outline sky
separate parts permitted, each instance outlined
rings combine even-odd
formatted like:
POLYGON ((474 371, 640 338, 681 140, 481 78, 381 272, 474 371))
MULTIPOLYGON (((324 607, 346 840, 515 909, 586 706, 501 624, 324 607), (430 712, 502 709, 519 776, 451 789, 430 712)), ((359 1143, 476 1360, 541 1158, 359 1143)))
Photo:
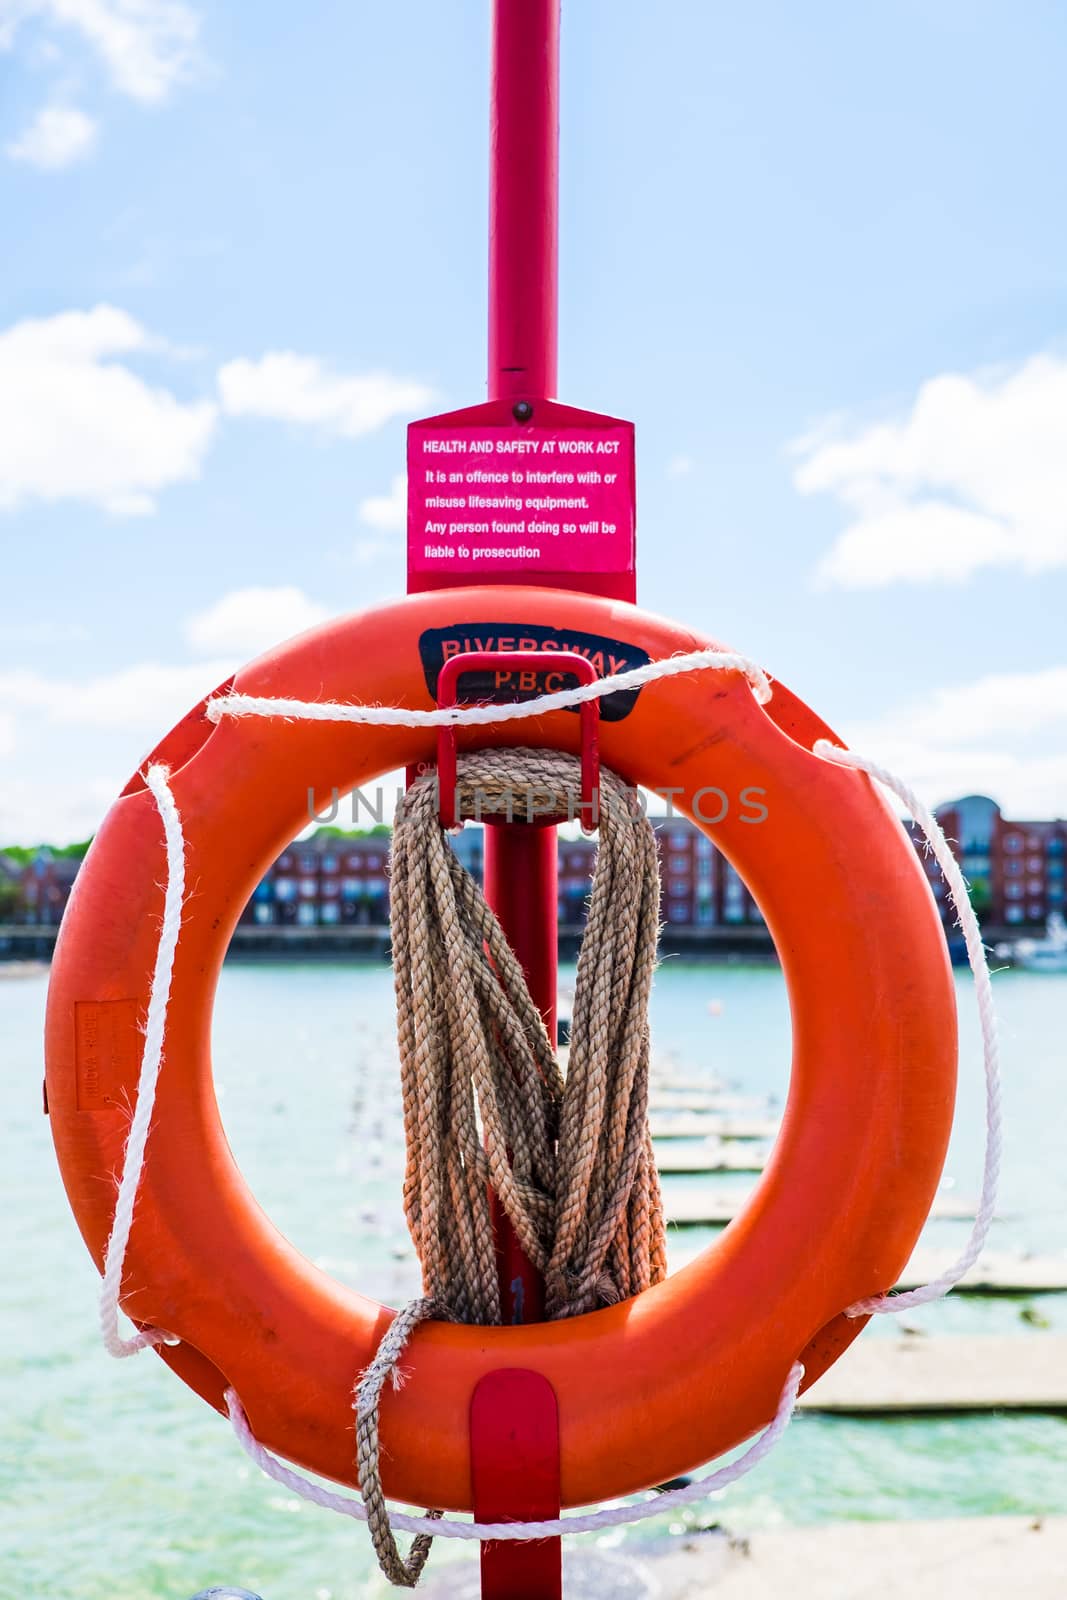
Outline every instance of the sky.
MULTIPOLYGON (((1067 814, 1067 96, 1067 16, 1059 5, 907 0, 881 5, 563 0, 561 399, 636 421, 639 600, 759 659, 861 751, 898 770, 931 801, 985 791, 1017 817, 1067 814)), ((311 623, 403 592, 403 430, 411 418, 480 401, 485 393, 488 0, 198 4, 191 0, 0 0, 0 845, 85 838, 157 738, 243 659, 311 623)))

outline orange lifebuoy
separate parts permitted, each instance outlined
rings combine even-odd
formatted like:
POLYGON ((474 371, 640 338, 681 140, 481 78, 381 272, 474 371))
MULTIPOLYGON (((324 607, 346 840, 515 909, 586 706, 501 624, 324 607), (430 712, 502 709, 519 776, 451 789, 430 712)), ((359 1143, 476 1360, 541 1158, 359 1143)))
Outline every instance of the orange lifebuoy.
MULTIPOLYGON (((549 1378, 560 1400, 562 1500, 569 1507, 638 1490, 680 1474, 736 1445, 771 1419, 791 1364, 800 1357, 809 1383, 837 1358, 862 1326, 844 1308, 890 1287, 908 1260, 940 1179, 956 1089, 955 1001, 941 927, 921 868, 903 830, 869 780, 810 753, 827 728, 780 684, 760 707, 740 671, 659 680, 605 711, 600 738, 603 761, 636 785, 666 788, 736 866, 760 903, 786 972, 795 1054, 783 1125, 766 1172, 741 1216, 695 1262, 634 1300, 561 1323, 487 1329, 433 1323, 418 1329, 403 1359, 411 1380, 383 1401, 381 1420, 385 1492, 406 1502, 464 1511, 471 1507, 468 1408, 477 1380, 496 1367, 530 1367, 549 1378), (762 789, 760 810, 732 803, 713 825, 696 797, 709 790, 735 796, 762 789)), ((166 762, 186 831, 188 876, 197 891, 185 914, 173 975, 164 1067, 126 1262, 124 1307, 134 1319, 180 1336, 159 1355, 218 1410, 232 1385, 260 1442, 306 1468, 354 1484, 352 1382, 374 1353, 392 1312, 327 1278, 278 1233, 248 1191, 222 1131, 210 1074, 212 995, 231 933, 257 881, 306 820, 307 791, 345 790, 434 757, 432 730, 207 718, 201 705, 164 739, 152 758, 166 762)), ((47 1017, 47 1093, 56 1148, 72 1209, 97 1264, 103 1263, 137 1071, 162 906, 162 825, 152 797, 137 776, 107 814, 79 875, 55 953, 47 1017)), ((244 694, 431 708, 433 665, 455 649, 574 647, 603 654, 604 671, 707 647, 710 641, 629 605, 546 589, 470 589, 417 596, 318 628, 243 668, 233 686, 244 694)), ((534 719, 459 731, 459 748, 509 744, 579 749, 578 718, 560 710, 534 719)))

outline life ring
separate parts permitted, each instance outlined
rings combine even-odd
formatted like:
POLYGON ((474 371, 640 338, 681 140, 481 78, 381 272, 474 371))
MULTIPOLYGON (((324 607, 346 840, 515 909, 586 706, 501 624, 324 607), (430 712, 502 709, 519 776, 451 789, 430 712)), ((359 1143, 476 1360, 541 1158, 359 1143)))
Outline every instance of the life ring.
MULTIPOLYGON (((633 1300, 562 1323, 492 1328, 430 1324, 418 1329, 404 1358, 410 1381, 384 1398, 381 1419, 385 1492, 404 1502, 462 1511, 471 1508, 468 1408, 477 1380, 497 1367, 528 1367, 546 1375, 560 1399, 562 1502, 569 1507, 629 1493, 676 1476, 735 1446, 770 1420, 792 1363, 803 1360, 808 1384, 838 1357, 862 1326, 844 1308, 892 1286, 909 1257, 938 1185, 955 1104, 955 1002, 941 925, 914 849, 870 780, 812 755, 811 744, 830 730, 780 684, 761 707, 741 672, 705 672, 651 683, 601 718, 602 759, 635 784, 666 788, 739 870, 762 908, 785 970, 792 1013, 794 1060, 783 1125, 764 1176, 742 1214, 695 1262, 633 1300), (737 803, 712 825, 701 791, 736 796, 761 788, 765 820, 737 803)), ((223 1134, 211 1078, 210 1038, 214 990, 232 930, 261 875, 305 823, 308 786, 322 796, 434 758, 432 730, 207 718, 201 704, 158 745, 187 833, 187 880, 195 886, 178 945, 156 1112, 126 1260, 124 1307, 134 1319, 180 1336, 160 1357, 219 1411, 232 1384, 261 1443, 317 1474, 354 1484, 352 1384, 375 1351, 392 1312, 327 1278, 276 1231, 247 1188, 223 1134)), ((137 1070, 161 915, 162 826, 152 797, 137 775, 109 812, 80 871, 55 952, 47 1014, 47 1093, 53 1133, 69 1200, 97 1266, 103 1262, 137 1070)), ((709 641, 635 607, 571 593, 518 587, 445 591, 406 599, 317 628, 241 669, 234 688, 248 694, 431 707, 432 660, 458 647, 576 646, 604 651, 606 668, 708 647, 709 641)), ((563 712, 459 732, 460 747, 508 744, 578 749, 578 717, 563 712)))

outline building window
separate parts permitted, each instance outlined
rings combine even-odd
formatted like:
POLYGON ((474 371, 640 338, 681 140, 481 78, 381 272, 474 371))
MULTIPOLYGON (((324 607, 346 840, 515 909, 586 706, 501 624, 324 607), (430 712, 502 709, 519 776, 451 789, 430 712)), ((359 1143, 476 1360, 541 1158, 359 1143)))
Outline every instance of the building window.
POLYGON ((674 829, 669 834, 669 843, 672 850, 687 850, 690 837, 688 833, 680 829, 674 829))
POLYGON ((340 892, 340 883, 338 879, 335 878, 324 881, 321 885, 321 895, 325 898, 336 898, 340 892))
POLYGON ((684 904, 671 904, 668 909, 668 920, 675 923, 681 923, 687 921, 688 909, 684 904))
POLYGON ((346 858, 346 863, 349 868, 359 870, 362 866, 362 855, 357 852, 350 852, 346 858))
POLYGON ((1023 869, 1022 862, 1017 860, 1011 860, 1005 863, 1005 870, 1008 875, 1020 875, 1023 869))
POLYGON ((671 855, 669 865, 671 871, 676 873, 685 872, 689 864, 687 855, 671 855))
POLYGON ((1044 909, 1042 905, 1032 904, 1029 907, 1029 916, 1030 920, 1039 920, 1044 914, 1044 909))
POLYGON ((1065 889, 1063 883, 1059 883, 1049 886, 1048 897, 1051 902, 1059 903, 1063 901, 1065 897, 1065 889))
POLYGON ((317 920, 317 915, 316 908, 313 904, 305 902, 298 906, 297 920, 300 925, 314 925, 317 920))
POLYGON ((1016 834, 1006 834, 1004 838, 1004 846, 1006 850, 1013 852, 1019 852, 1022 848, 1022 839, 1020 835, 1016 834))
POLYGON ((296 898, 297 888, 295 880, 289 877, 277 877, 275 881, 275 896, 280 901, 291 901, 296 898))
POLYGON ((335 900, 321 906, 321 921, 324 923, 335 924, 339 922, 340 918, 340 906, 335 900))
POLYGON ((1042 871, 1043 865, 1043 859, 1039 856, 1031 856, 1028 860, 1027 865, 1028 871, 1032 873, 1038 873, 1042 871))
POLYGON ((709 901, 703 901, 698 904, 697 911, 697 923, 704 926, 714 924, 715 920, 715 910, 713 902, 709 901))
POLYGON ((683 880, 672 880, 670 884, 670 892, 672 897, 687 897, 689 893, 689 886, 687 882, 683 880))
POLYGON ((341 891, 343 899, 350 901, 359 898, 363 892, 363 879, 356 877, 347 876, 341 879, 341 891))
POLYGON ((1022 899, 1024 892, 1024 885, 1012 882, 1005 885, 1005 894, 1008 899, 1022 899))
POLYGON ((1028 886, 1028 891, 1031 895, 1038 896, 1043 894, 1044 886, 1043 881, 1039 879, 1034 879, 1029 881, 1028 886))
POLYGON ((376 853, 367 853, 366 864, 368 868, 378 868, 381 864, 382 858, 376 853))
POLYGON ((339 865, 338 857, 333 854, 325 854, 321 860, 321 870, 325 873, 336 873, 339 865))
POLYGON ((1021 906, 1014 905, 1007 907, 1006 914, 1007 921, 1011 923, 1020 923, 1023 919, 1023 910, 1021 906))
POLYGON ((299 861, 299 869, 302 873, 307 874, 316 872, 318 863, 316 856, 312 853, 308 852, 301 854, 299 861))
POLYGON ((275 910, 274 906, 269 903, 257 903, 253 909, 253 919, 256 924, 268 924, 273 923, 275 910))
POLYGON ((312 877, 302 877, 299 882, 299 892, 302 898, 309 899, 314 898, 318 892, 318 882, 316 878, 312 877))

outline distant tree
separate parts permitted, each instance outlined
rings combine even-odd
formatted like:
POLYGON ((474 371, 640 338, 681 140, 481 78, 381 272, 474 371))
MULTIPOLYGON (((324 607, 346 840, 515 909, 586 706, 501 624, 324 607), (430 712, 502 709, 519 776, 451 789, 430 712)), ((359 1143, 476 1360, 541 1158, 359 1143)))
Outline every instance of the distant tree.
POLYGON ((992 895, 988 883, 983 880, 969 885, 969 895, 972 907, 976 915, 980 918, 988 914, 992 906, 992 895))
POLYGON ((91 839, 62 846, 53 846, 42 843, 34 846, 22 846, 16 845, 0 847, 0 853, 21 866, 27 865, 43 850, 48 850, 53 858, 64 859, 83 859, 92 841, 91 839))
POLYGON ((333 825, 321 825, 311 837, 316 838, 336 838, 348 840, 355 840, 369 838, 385 838, 391 835, 392 830, 389 825, 384 823, 375 825, 367 829, 346 830, 333 825))

